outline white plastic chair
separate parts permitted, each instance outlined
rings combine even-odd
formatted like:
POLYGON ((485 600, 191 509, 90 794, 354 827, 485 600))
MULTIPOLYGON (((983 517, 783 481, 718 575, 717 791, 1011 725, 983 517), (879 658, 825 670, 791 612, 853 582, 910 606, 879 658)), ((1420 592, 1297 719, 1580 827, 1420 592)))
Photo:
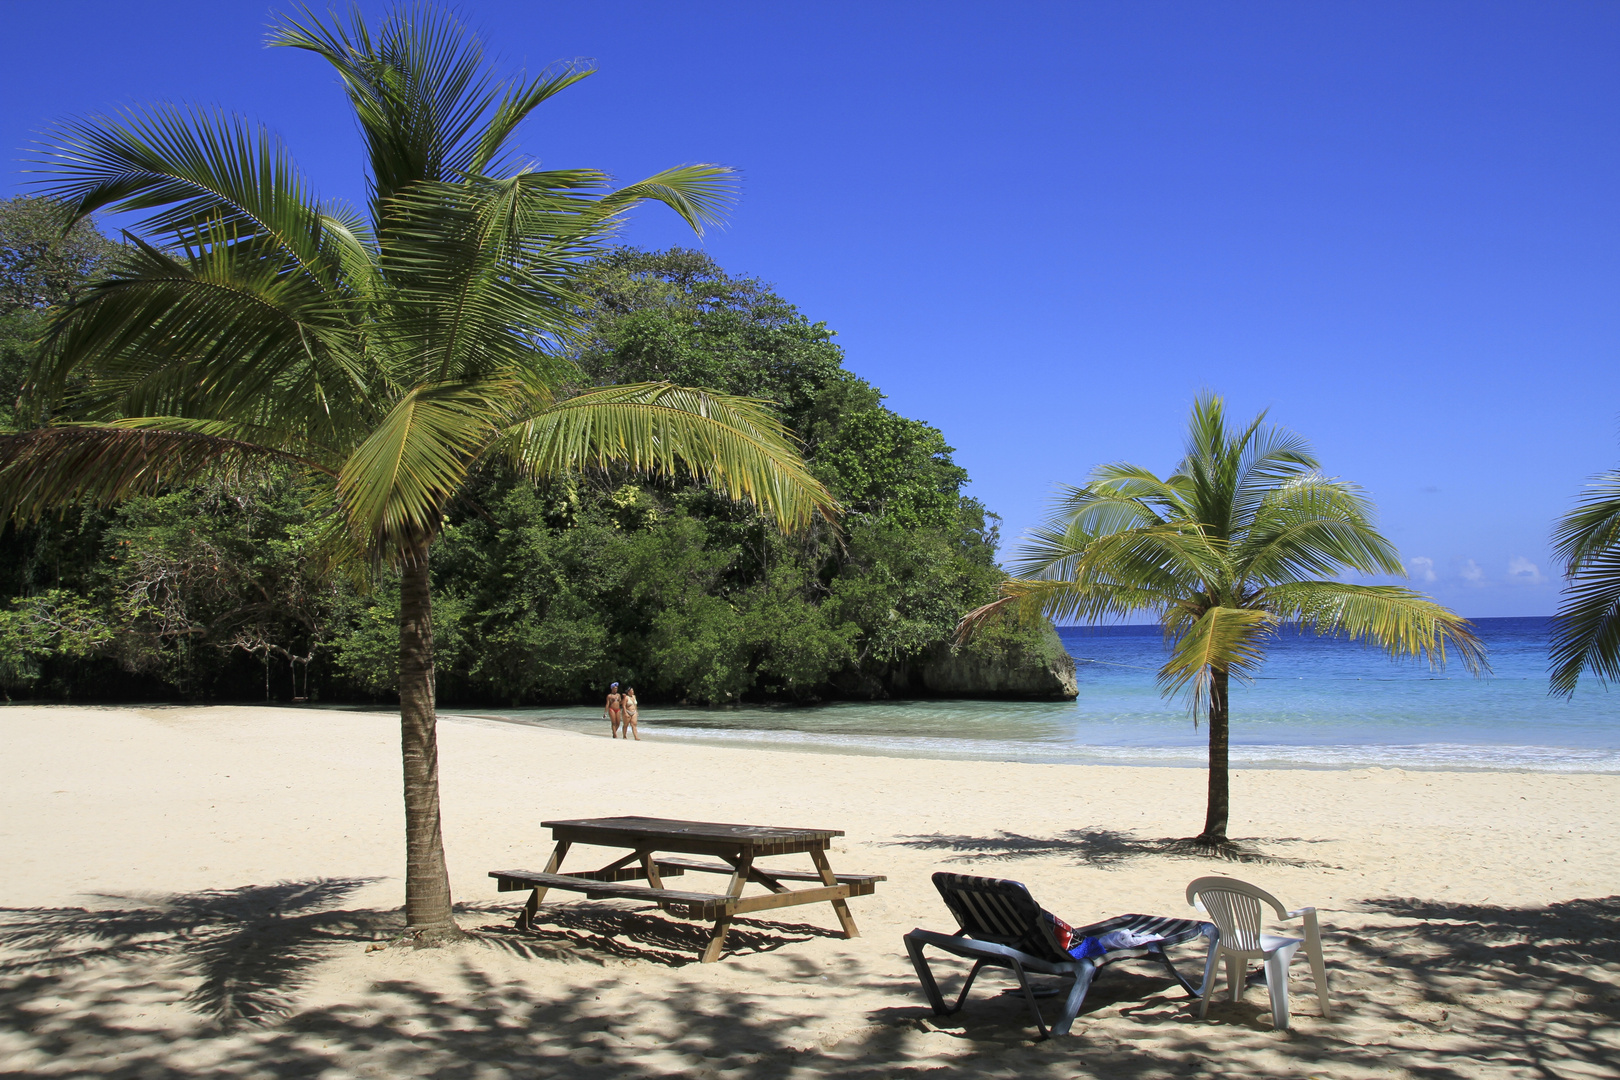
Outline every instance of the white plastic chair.
POLYGON ((1288 1030, 1290 1023, 1287 975, 1293 955, 1304 944, 1324 1018, 1332 1019, 1318 920, 1314 906, 1288 911, 1272 894, 1241 880, 1212 876, 1195 879, 1187 888, 1187 902, 1207 912, 1220 934, 1208 954, 1199 1018, 1205 1018, 1215 990, 1215 970, 1217 959, 1224 956, 1231 1001, 1240 1001, 1245 985, 1249 959, 1263 959, 1275 1029, 1288 1030), (1262 934, 1263 904, 1271 905, 1280 920, 1304 919, 1304 939, 1262 934))

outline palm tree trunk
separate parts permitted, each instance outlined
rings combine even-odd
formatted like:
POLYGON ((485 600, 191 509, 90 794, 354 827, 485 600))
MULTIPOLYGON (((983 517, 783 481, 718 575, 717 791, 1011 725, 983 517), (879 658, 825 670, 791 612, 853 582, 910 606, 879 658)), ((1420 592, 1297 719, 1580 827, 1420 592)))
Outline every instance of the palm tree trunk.
POLYGON ((405 913, 408 933, 423 944, 462 936, 455 923, 442 839, 439 789, 428 545, 424 540, 408 554, 402 572, 400 622, 400 697, 407 854, 405 913))
POLYGON ((1227 671, 1211 667, 1209 712, 1208 798, 1205 827, 1197 839, 1201 844, 1212 845, 1226 843, 1229 813, 1229 675, 1227 671))

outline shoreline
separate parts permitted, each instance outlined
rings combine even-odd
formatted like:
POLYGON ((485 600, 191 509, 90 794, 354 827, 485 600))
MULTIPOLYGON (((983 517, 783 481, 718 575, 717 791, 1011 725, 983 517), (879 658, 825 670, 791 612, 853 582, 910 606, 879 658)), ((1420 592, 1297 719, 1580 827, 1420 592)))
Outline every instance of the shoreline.
MULTIPOLYGON (((1535 751, 1578 752, 1576 748, 1535 745, 1447 743, 1383 744, 1232 744, 1230 771, 1331 772, 1378 770, 1472 774, 1582 775, 1605 776, 1620 775, 1620 753, 1608 767, 1585 767, 1583 763, 1534 765, 1433 763, 1401 760, 1397 754, 1342 762, 1280 761, 1274 758, 1244 761, 1242 754, 1285 746, 1303 755, 1315 751, 1338 752, 1351 757, 1358 751, 1482 750, 1518 751, 1524 757, 1535 751)), ((674 743, 787 754, 811 754, 835 757, 868 757, 902 761, 915 760, 1135 768, 1158 768, 1206 771, 1207 761, 1167 760, 1109 760, 1101 755, 1083 759, 1035 756, 1013 757, 919 750, 907 754, 902 747, 875 746, 837 741, 837 736, 798 730, 787 736, 755 729, 739 729, 765 738, 716 734, 672 734, 669 729, 643 721, 643 735, 674 743)), ((491 711, 487 713, 440 711, 440 720, 481 720, 595 738, 607 738, 608 734, 583 731, 561 724, 504 715, 491 711)), ((954 739, 948 742, 969 745, 972 740, 954 739)), ((897 741, 916 737, 889 736, 897 741)), ((683 733, 702 730, 682 727, 683 733)))

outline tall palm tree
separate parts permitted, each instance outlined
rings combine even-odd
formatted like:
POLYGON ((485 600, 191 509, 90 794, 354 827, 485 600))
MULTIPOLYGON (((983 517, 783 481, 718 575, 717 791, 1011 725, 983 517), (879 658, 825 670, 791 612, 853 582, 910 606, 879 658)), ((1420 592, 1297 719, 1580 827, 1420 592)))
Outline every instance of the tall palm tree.
POLYGON ((1144 467, 1121 463, 1100 466, 1085 485, 1064 489, 1052 518, 1031 533, 998 600, 965 616, 963 632, 1006 609, 1078 622, 1154 612, 1164 630, 1171 654, 1157 675, 1165 695, 1186 692, 1194 715, 1207 711, 1209 744, 1208 813, 1197 843, 1217 847, 1228 843, 1229 678, 1250 676, 1263 660, 1267 643, 1283 624, 1374 643, 1395 656, 1423 656, 1443 665, 1449 646, 1476 674, 1484 668, 1483 649, 1466 621, 1428 598, 1403 587, 1344 583, 1330 578, 1349 569, 1365 574, 1404 574, 1395 549, 1372 525, 1372 506, 1353 485, 1323 476, 1307 443, 1285 430, 1264 425, 1264 413, 1244 428, 1228 428, 1222 398, 1204 394, 1193 406, 1183 461, 1163 480, 1144 467))
POLYGON ((1620 679, 1620 469, 1598 476, 1577 505, 1557 522, 1554 534, 1556 553, 1564 565, 1567 587, 1551 628, 1551 688, 1554 693, 1565 697, 1573 693, 1581 673, 1589 671, 1604 682, 1620 679))
POLYGON ((47 193, 65 203, 73 220, 101 210, 139 215, 124 266, 58 317, 35 387, 56 418, 46 427, 0 440, 0 512, 17 521, 68 505, 105 504, 216 474, 280 463, 306 476, 330 522, 327 549, 350 565, 391 563, 402 573, 400 687, 407 847, 406 924, 422 941, 456 935, 439 819, 429 555, 446 513, 478 468, 497 458, 534 477, 605 463, 694 477, 758 506, 790 530, 835 507, 807 470, 791 437, 763 403, 659 383, 578 390, 584 379, 557 348, 573 327, 571 279, 628 208, 650 199, 669 205, 697 230, 716 219, 730 195, 728 170, 710 165, 682 166, 614 191, 595 170, 536 171, 507 152, 514 128, 542 102, 591 72, 572 66, 529 79, 499 80, 486 69, 478 42, 445 12, 418 6, 392 14, 374 33, 356 14, 347 25, 304 14, 274 27, 270 44, 306 50, 330 61, 345 88, 368 154, 371 199, 366 216, 314 199, 283 146, 263 130, 216 112, 170 108, 69 124, 45 162, 47 193))

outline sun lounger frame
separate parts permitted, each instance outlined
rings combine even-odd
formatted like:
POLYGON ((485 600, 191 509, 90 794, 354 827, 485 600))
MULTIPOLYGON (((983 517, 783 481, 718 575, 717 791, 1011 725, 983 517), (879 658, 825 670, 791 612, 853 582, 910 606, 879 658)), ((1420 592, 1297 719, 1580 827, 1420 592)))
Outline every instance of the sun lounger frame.
MULTIPOLYGON (((1095 959, 1074 959, 1048 945, 1044 956, 972 934, 1038 940, 1040 931, 1035 921, 1042 912, 1021 882, 938 873, 933 881, 963 927, 951 935, 918 928, 903 936, 907 951, 930 1006, 936 1015, 951 1015, 961 1010, 980 971, 987 966, 1013 971, 1042 1039, 1052 1035, 1067 1036, 1099 969, 1122 959, 1143 958, 1156 960, 1191 997, 1202 997, 1203 987, 1196 987, 1175 968, 1165 949, 1201 936, 1208 940, 1212 956, 1217 934, 1212 923, 1128 913, 1074 930, 1075 940, 1125 928, 1163 935, 1163 940, 1138 948, 1115 950, 1095 959), (928 946, 974 962, 953 1005, 947 1005, 923 951, 928 946), (1012 923, 992 928, 948 895, 948 890, 975 887, 1010 901, 998 914, 1012 923), (1029 973, 1073 979, 1056 1022, 1048 1030, 1036 999, 1051 994, 1035 991, 1029 980, 1029 973), (1012 932, 997 935, 996 929, 1012 932)), ((1210 964, 1206 962, 1205 983, 1210 979, 1210 964)))

